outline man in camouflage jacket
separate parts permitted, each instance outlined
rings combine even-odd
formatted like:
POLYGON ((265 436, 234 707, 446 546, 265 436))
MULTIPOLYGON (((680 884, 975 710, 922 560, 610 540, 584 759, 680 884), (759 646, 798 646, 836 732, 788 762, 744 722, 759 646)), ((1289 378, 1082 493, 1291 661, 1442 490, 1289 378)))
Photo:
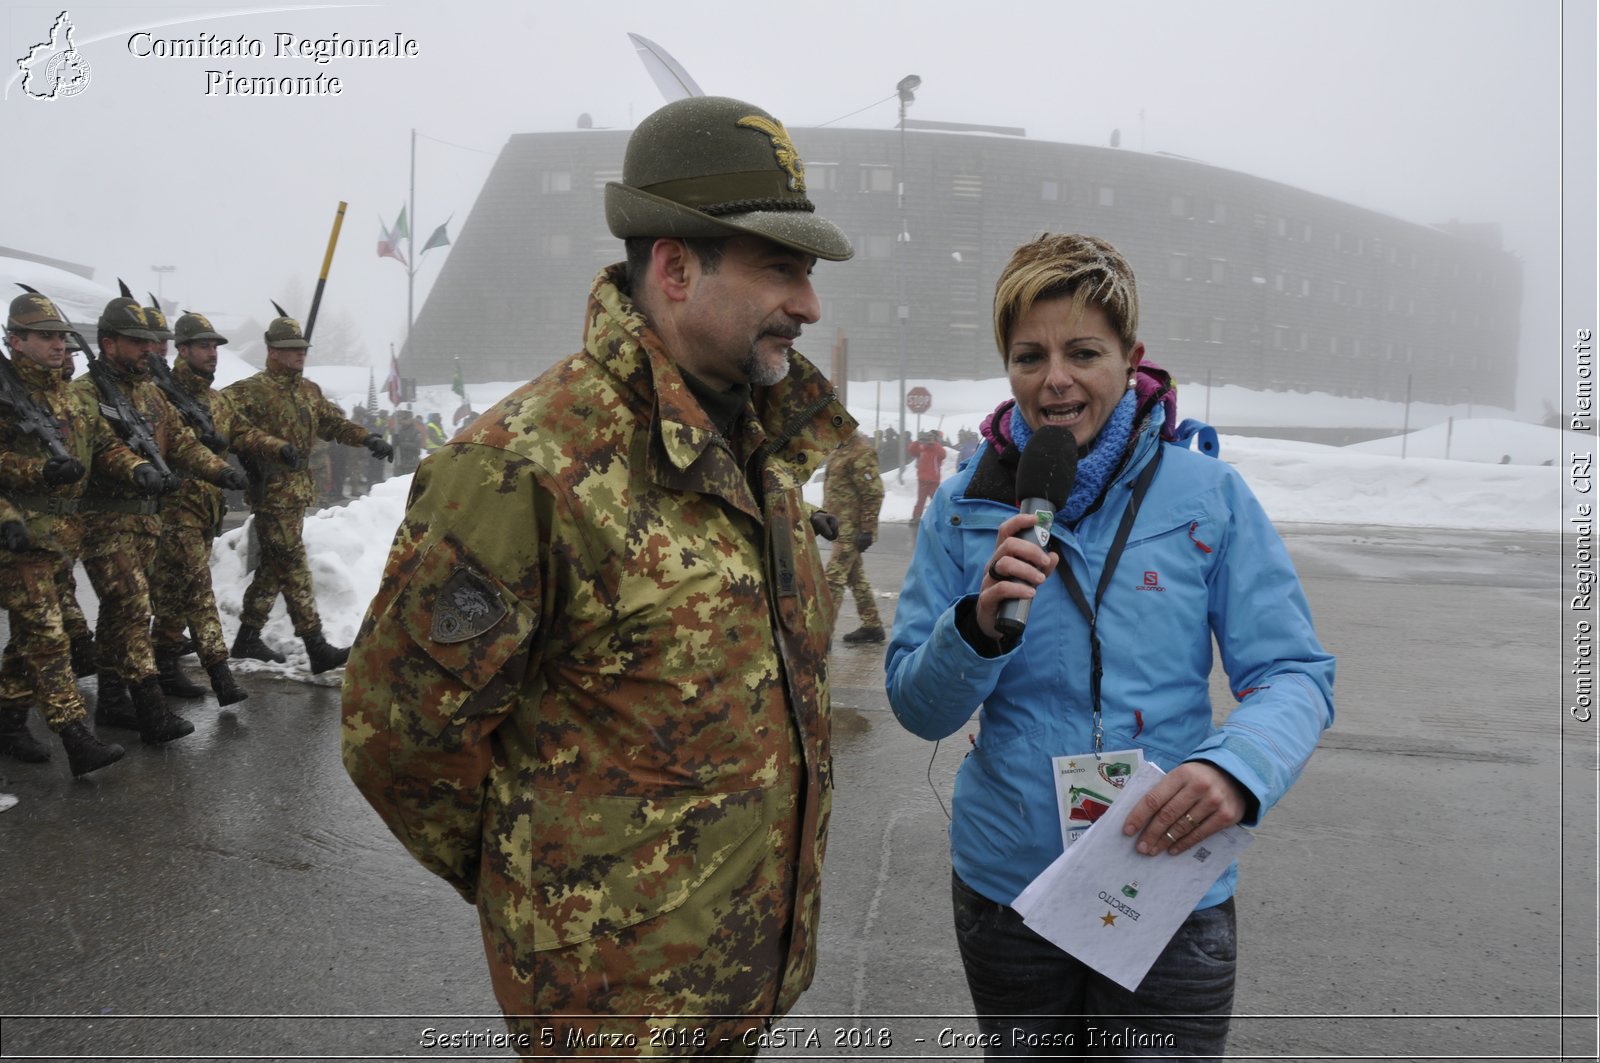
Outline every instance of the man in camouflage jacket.
POLYGON ((607 199, 611 231, 627 239, 628 263, 602 272, 590 295, 584 349, 510 395, 424 462, 344 680, 344 761, 353 779, 412 855, 477 905, 496 995, 524 1055, 753 1055, 763 1021, 791 1009, 814 973, 822 864, 832 787, 826 660, 832 609, 800 487, 854 426, 824 377, 790 345, 820 311, 808 274, 815 258, 848 258, 844 234, 812 214, 792 144, 776 119, 738 100, 701 97, 670 105, 641 123, 607 199), (717 216, 638 190, 651 185, 705 205, 696 188, 748 198, 720 179, 757 172, 766 210, 717 216), (727 239, 677 239, 683 231, 727 239))
POLYGON ((866 436, 858 432, 829 459, 825 475, 823 509, 839 519, 838 536, 834 543, 827 568, 827 579, 835 605, 835 620, 848 584, 853 595, 862 626, 843 637, 843 641, 851 644, 884 642, 885 634, 870 584, 866 577, 862 555, 877 538, 878 520, 884 492, 876 451, 866 436))
MULTIPOLYGON (((161 690, 150 637, 150 581, 161 536, 160 500, 143 498, 126 484, 92 471, 83 502, 85 530, 81 560, 100 601, 95 633, 99 670, 96 723, 140 730, 142 741, 156 745, 193 733, 193 724, 169 712, 161 690)), ((100 364, 70 385, 86 401, 92 400, 107 408, 94 373, 103 372, 111 388, 125 399, 134 417, 142 419, 160 455, 173 473, 164 490, 180 487, 179 473, 194 475, 226 487, 242 486, 243 476, 202 444, 152 378, 149 357, 160 342, 145 309, 126 296, 108 302, 99 319, 100 364)))
MULTIPOLYGON (((238 686, 228 666, 229 647, 224 637, 213 593, 210 566, 212 543, 219 531, 226 506, 221 489, 201 480, 188 480, 164 505, 162 543, 152 587, 154 652, 164 692, 176 696, 200 697, 204 690, 189 683, 179 669, 180 646, 186 627, 192 631, 198 656, 206 670, 220 706, 244 700, 248 695, 238 686)), ((174 325, 177 356, 171 373, 176 386, 208 414, 215 434, 231 451, 253 461, 260 468, 292 468, 299 463, 299 452, 291 443, 258 430, 238 413, 231 400, 212 387, 220 345, 227 342, 202 314, 186 313, 174 325)))
MULTIPOLYGON (((305 643, 311 672, 320 673, 345 664, 347 648, 331 646, 324 637, 303 539, 304 511, 317 500, 317 489, 309 465, 303 461, 290 468, 254 465, 248 497, 262 559, 243 598, 241 625, 232 650, 233 656, 285 663, 286 658, 263 642, 260 634, 280 593, 284 598, 295 633, 305 643)), ((326 399, 318 385, 302 376, 308 345, 295 318, 275 318, 266 330, 267 360, 266 369, 223 390, 244 420, 294 446, 302 458, 309 458, 317 440, 365 448, 378 457, 390 457, 394 451, 384 440, 344 416, 339 407, 326 399)))
POLYGON ((161 489, 163 479, 151 464, 127 449, 98 411, 98 401, 69 386, 60 368, 69 361, 65 339, 71 327, 47 297, 28 293, 13 300, 5 329, 11 368, 35 408, 56 424, 66 454, 53 456, 42 438, 21 429, 17 410, 0 413, 0 487, 26 527, 26 542, 14 539, 0 546, 0 607, 10 611, 10 636, 0 668, 0 749, 19 759, 41 761, 49 754, 26 734, 26 722, 30 701, 38 704, 49 727, 61 737, 74 776, 112 764, 124 754, 121 746, 100 742, 86 723, 86 711, 72 671, 57 582, 58 572, 70 566, 80 549, 84 531, 79 511, 91 468, 97 478, 153 494, 161 489))

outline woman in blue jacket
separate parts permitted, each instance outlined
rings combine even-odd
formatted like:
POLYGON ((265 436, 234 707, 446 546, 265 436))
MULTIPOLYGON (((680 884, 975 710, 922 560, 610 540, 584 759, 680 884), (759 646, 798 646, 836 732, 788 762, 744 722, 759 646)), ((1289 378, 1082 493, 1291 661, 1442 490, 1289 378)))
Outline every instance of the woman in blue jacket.
POLYGON ((1095 973, 1027 928, 1009 904, 1064 848, 1051 758, 1136 749, 1168 773, 1131 814, 1127 829, 1151 860, 1182 853, 1229 825, 1258 823, 1295 780, 1332 717, 1333 661, 1317 640, 1302 589, 1279 536, 1247 486, 1230 466, 1178 444, 1168 375, 1142 363, 1135 276, 1115 247, 1093 236, 1047 234, 1016 250, 996 286, 995 332, 1014 395, 983 423, 984 445, 939 492, 923 518, 887 655, 887 689, 894 712, 905 728, 929 740, 954 735, 979 710, 980 734, 956 777, 951 828, 955 927, 968 980, 989 1054, 1057 1054, 1071 1047, 1142 1055, 1222 1056, 1231 1012, 1235 968, 1234 866, 1207 893, 1134 993, 1095 973), (1079 446, 1078 472, 1070 496, 1049 530, 1049 550, 1016 535, 1037 523, 1033 513, 1019 513, 1015 483, 1018 456, 1037 428, 1065 426, 1079 446), (1214 638, 1238 705, 1220 726, 1214 724, 1209 692, 1214 638), (1003 601, 1032 599, 1025 632, 1004 636, 995 621, 1003 601))

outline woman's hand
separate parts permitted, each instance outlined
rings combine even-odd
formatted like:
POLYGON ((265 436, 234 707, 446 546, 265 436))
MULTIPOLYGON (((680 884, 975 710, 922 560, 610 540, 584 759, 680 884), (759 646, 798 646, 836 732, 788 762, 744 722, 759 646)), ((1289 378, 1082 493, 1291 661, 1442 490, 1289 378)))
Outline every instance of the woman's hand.
POLYGON ((1005 600, 1034 598, 1037 588, 1053 575, 1060 555, 1044 550, 1034 540, 1015 538, 1018 534, 1034 527, 1038 518, 1030 512, 1019 513, 1006 521, 998 528, 996 549, 986 570, 977 601, 976 618, 980 630, 988 637, 998 641, 1002 637, 995 623, 1000 606, 1005 600))
POLYGON ((1137 801, 1123 828, 1126 836, 1142 833, 1136 845, 1140 853, 1150 855, 1163 851, 1176 855, 1194 846, 1208 837, 1240 822, 1247 808, 1245 797, 1237 782, 1225 772, 1208 763, 1193 761, 1182 763, 1137 801))

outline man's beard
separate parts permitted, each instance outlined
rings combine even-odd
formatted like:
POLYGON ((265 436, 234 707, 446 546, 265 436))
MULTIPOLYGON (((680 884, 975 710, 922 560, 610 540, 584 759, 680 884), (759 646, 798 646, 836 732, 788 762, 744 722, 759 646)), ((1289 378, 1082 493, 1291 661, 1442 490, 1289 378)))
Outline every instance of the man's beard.
POLYGON ((754 345, 740 369, 750 382, 751 386, 764 387, 776 385, 786 379, 789 373, 788 348, 783 348, 781 356, 765 361, 754 345))
POLYGON ((800 335, 799 327, 769 329, 753 343, 747 356, 740 368, 752 386, 763 387, 774 386, 787 378, 790 370, 790 354, 792 347, 786 345, 780 349, 780 354, 765 361, 760 351, 760 343, 770 337, 777 336, 791 341, 800 335))

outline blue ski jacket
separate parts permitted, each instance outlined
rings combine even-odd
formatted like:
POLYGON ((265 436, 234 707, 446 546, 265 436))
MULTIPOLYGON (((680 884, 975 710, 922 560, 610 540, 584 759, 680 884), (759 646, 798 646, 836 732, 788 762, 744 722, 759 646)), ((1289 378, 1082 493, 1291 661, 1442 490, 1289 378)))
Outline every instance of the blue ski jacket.
MULTIPOLYGON (((1144 422, 1133 455, 1097 507, 1070 529, 1058 520, 1050 535, 1091 604, 1135 479, 1160 446, 1166 449, 1096 615, 1103 656, 1102 713, 1104 751, 1137 748, 1165 771, 1189 759, 1210 762, 1228 773, 1248 791, 1245 826, 1255 826, 1296 780, 1333 715, 1334 660, 1318 642, 1303 591, 1280 537, 1238 472, 1220 460, 1159 440, 1159 415, 1144 422), (1220 724, 1214 722, 1210 691, 1214 640, 1237 705, 1220 724)), ((966 493, 992 443, 987 442, 940 490, 924 516, 896 614, 886 662, 886 687, 893 712, 906 729, 929 740, 952 736, 978 712, 980 729, 956 779, 949 832, 954 869, 971 888, 1005 905, 1063 851, 1050 758, 1093 752, 1089 628, 1058 573, 1039 588, 1021 641, 997 657, 984 657, 957 631, 957 606, 977 595, 996 544, 997 529, 1018 508, 966 493)), ((1201 900, 1200 909, 1231 897, 1238 875, 1234 864, 1201 900)))

